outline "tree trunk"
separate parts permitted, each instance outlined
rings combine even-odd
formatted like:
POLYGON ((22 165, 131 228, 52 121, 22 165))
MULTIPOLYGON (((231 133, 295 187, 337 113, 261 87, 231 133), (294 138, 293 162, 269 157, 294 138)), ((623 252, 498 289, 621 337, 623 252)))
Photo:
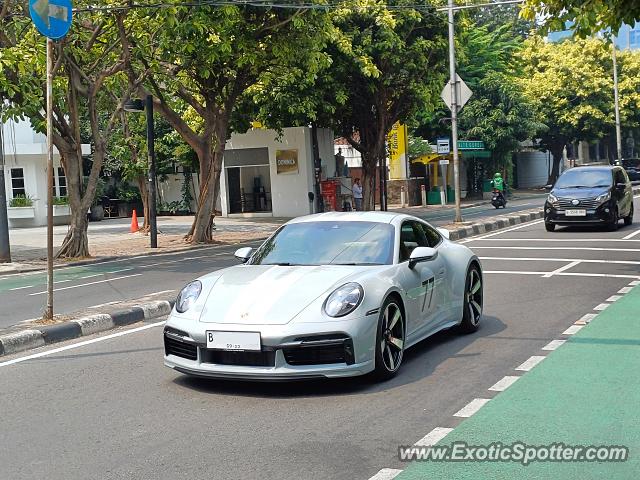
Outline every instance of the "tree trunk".
POLYGON ((89 257, 88 238, 87 232, 88 224, 87 211, 77 208, 71 207, 71 220, 68 232, 63 241, 60 250, 56 253, 56 258, 76 258, 89 257))
POLYGON ((549 185, 553 185, 557 179, 559 175, 560 164, 563 158, 564 143, 558 143, 550 146, 550 151, 552 155, 553 159, 553 163, 551 171, 547 182, 549 185))
POLYGON ((146 176, 138 176, 136 179, 141 196, 141 198, 143 205, 143 215, 144 219, 143 224, 141 231, 144 233, 148 233, 150 229, 149 218, 149 199, 148 182, 146 176))

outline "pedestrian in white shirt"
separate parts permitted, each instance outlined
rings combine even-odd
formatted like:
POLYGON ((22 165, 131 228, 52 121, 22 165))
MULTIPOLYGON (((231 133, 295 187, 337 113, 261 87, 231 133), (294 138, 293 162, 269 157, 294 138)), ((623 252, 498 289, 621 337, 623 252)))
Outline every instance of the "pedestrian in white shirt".
POLYGON ((355 205, 355 211, 362 211, 363 199, 362 187, 360 183, 360 179, 355 177, 352 189, 355 205))

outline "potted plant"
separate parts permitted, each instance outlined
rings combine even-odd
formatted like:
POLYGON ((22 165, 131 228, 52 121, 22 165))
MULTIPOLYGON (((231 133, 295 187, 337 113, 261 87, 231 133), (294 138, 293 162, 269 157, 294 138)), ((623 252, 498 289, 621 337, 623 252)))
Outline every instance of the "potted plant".
POLYGON ((54 197, 52 202, 53 208, 53 213, 54 217, 59 216, 69 216, 71 212, 70 213, 70 208, 68 198, 65 196, 61 197, 54 197))
POLYGON ((9 202, 9 206, 7 210, 8 218, 13 219, 30 219, 35 217, 35 209, 33 206, 33 199, 28 195, 20 194, 13 198, 9 202))

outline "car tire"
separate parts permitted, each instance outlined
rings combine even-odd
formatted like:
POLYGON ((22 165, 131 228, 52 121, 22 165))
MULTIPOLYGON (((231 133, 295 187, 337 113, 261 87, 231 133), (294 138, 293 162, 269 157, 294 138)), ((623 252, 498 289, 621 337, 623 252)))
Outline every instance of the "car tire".
POLYGON ((634 209, 633 205, 632 205, 628 216, 624 217, 624 223, 627 227, 628 226, 632 225, 633 221, 634 209))
POLYGON ((556 225, 551 223, 545 222, 545 228, 547 232, 554 232, 556 227, 556 225))
POLYGON ((375 369, 373 375, 376 380, 381 381, 387 380, 395 376, 401 365, 404 352, 404 345, 406 334, 405 315, 399 300, 394 296, 388 296, 380 309, 376 339, 375 349, 375 369))
POLYGON ((476 265, 472 265, 468 270, 466 275, 463 305, 463 315, 462 320, 459 326, 460 333, 472 333, 478 330, 480 321, 482 316, 483 302, 483 291, 482 276, 479 269, 476 265))
POLYGON ((616 231, 618 228, 619 221, 619 217, 617 207, 613 212, 613 216, 611 221, 608 226, 608 230, 611 231, 616 231))

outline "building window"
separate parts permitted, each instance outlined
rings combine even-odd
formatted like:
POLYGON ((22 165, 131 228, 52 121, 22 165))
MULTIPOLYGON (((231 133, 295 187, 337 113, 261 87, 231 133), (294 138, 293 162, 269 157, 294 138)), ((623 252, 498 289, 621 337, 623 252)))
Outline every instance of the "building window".
POLYGON ((23 168, 11 168, 10 172, 11 176, 12 199, 20 196, 26 196, 24 173, 23 168))
POLYGON ((632 48, 640 48, 640 30, 631 30, 629 34, 629 47, 632 48))
POLYGON ((62 167, 58 167, 56 173, 54 176, 53 197, 67 197, 67 189, 66 178, 64 170, 62 167))

